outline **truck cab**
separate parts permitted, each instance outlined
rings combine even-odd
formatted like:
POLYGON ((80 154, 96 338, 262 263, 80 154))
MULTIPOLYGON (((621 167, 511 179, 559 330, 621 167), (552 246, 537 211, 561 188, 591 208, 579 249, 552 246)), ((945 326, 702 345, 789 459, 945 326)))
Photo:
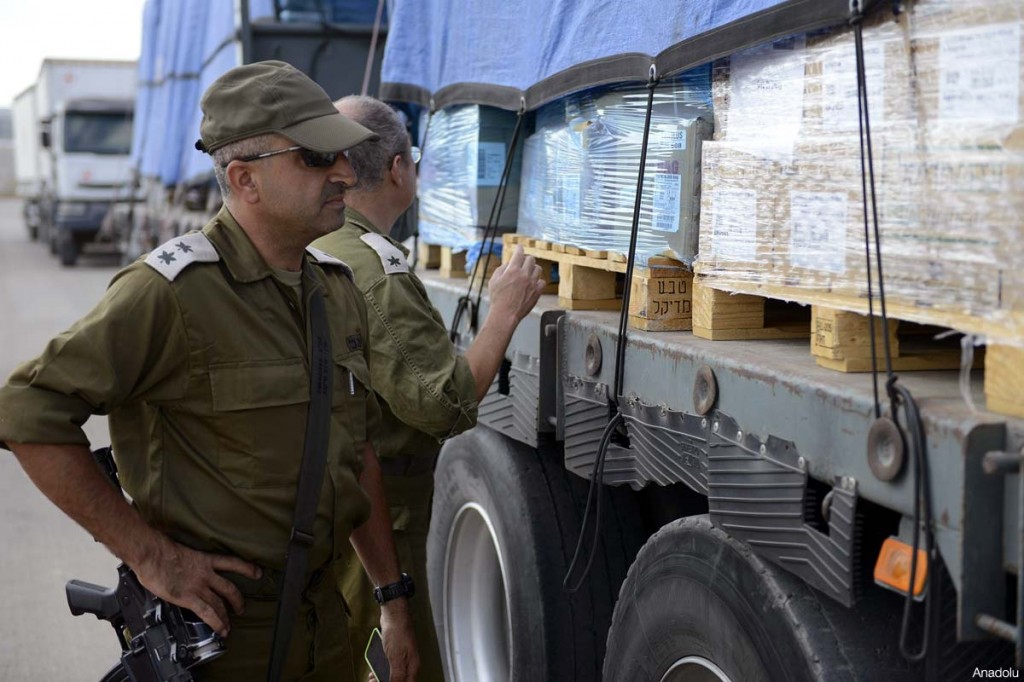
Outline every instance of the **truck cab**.
POLYGON ((74 265, 85 244, 94 241, 112 202, 130 196, 131 190, 130 149, 134 102, 127 100, 82 99, 68 101, 41 131, 42 143, 49 153, 50 179, 41 205, 49 241, 64 265, 74 265))

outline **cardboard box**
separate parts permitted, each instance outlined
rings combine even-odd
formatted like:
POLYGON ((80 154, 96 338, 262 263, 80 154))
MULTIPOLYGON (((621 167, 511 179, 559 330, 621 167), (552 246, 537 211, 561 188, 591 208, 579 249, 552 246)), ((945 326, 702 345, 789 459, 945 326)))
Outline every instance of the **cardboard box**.
POLYGON ((783 184, 781 178, 784 168, 783 164, 738 150, 727 142, 706 142, 703 147, 702 204, 699 256, 694 268, 695 273, 713 278, 749 280, 772 274, 777 263, 778 233, 778 203, 783 184))

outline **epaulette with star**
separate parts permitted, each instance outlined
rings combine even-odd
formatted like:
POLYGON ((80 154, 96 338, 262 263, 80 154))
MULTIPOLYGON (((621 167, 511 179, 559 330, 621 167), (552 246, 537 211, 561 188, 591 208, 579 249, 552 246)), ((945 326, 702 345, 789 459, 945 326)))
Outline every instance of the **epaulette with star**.
POLYGON ((382 235, 375 233, 365 233, 359 238, 378 254, 385 274, 409 273, 409 266, 404 253, 382 235))
POLYGON ((343 261, 313 246, 307 246, 306 250, 314 259, 318 264, 325 265, 329 265, 341 267, 345 273, 350 279, 354 279, 354 275, 352 269, 343 261))
POLYGON ((154 269, 169 281, 173 281, 185 268, 194 263, 201 262, 216 262, 220 260, 219 255, 208 238, 202 232, 192 232, 168 241, 154 249, 145 259, 145 263, 154 269))

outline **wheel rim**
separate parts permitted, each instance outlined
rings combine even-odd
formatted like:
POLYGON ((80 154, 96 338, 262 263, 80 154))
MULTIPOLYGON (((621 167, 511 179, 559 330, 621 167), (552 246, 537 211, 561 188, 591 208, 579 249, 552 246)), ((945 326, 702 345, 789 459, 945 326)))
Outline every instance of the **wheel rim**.
POLYGON ((731 682, 730 678, 716 665, 709 660, 698 656, 687 656, 675 662, 666 672, 661 679, 661 682, 731 682))
POLYGON ((466 503, 456 514, 449 536, 445 561, 444 608, 444 624, 448 668, 455 682, 509 682, 511 675, 511 629, 506 574, 499 542, 487 512, 477 503, 466 503))

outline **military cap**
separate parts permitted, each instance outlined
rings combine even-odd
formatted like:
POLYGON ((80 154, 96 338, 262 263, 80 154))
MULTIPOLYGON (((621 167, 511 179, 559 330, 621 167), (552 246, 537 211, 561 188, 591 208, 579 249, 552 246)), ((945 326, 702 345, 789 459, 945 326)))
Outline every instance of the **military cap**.
POLYGON ((268 60, 233 68, 214 81, 203 95, 201 102, 203 117, 200 127, 201 139, 196 142, 196 149, 210 153, 229 143, 263 134, 277 133, 310 150, 321 152, 343 151, 365 141, 379 139, 376 134, 342 115, 335 108, 331 99, 319 85, 293 66, 282 61, 268 60))

